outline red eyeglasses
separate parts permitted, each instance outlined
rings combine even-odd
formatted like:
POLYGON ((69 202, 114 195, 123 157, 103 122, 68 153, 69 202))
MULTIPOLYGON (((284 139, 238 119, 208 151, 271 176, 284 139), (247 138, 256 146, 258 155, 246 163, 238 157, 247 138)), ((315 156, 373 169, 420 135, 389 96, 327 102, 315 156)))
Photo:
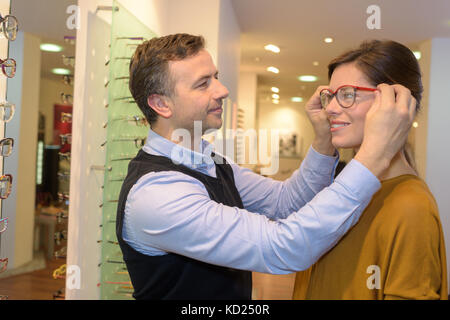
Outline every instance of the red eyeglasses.
POLYGON ((354 104, 357 90, 369 91, 373 92, 377 90, 376 88, 371 88, 349 85, 342 85, 334 92, 328 89, 324 89, 320 91, 320 97, 321 105, 325 110, 334 97, 336 97, 338 104, 343 108, 349 108, 354 104))

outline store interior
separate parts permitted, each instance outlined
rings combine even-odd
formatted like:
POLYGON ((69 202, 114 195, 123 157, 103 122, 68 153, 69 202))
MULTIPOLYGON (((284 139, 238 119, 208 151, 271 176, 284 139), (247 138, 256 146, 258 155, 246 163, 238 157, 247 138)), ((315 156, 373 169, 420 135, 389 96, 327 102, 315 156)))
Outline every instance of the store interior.
MULTIPOLYGON (((0 38, 0 59, 13 58, 17 63, 14 76, 0 75, 0 99, 16 105, 13 117, 0 122, 1 139, 12 138, 14 142, 11 154, 1 157, 2 179, 10 174, 8 195, 1 198, 1 218, 6 226, 0 235, 0 297, 11 300, 32 299, 130 299, 133 291, 115 236, 115 213, 119 191, 129 162, 141 147, 149 128, 128 90, 128 62, 137 45, 152 37, 179 32, 202 34, 230 95, 224 103, 223 126, 210 140, 218 143, 233 142, 233 156, 238 163, 275 180, 285 180, 299 167, 313 140, 314 133, 304 110, 305 103, 319 85, 327 85, 327 65, 332 58, 366 39, 391 39, 404 43, 415 53, 422 70, 425 90, 423 106, 408 137, 420 176, 427 181, 439 205, 446 242, 450 244, 450 201, 443 182, 449 180, 450 135, 445 134, 445 120, 450 117, 449 101, 448 58, 450 54, 450 5, 445 1, 437 1, 430 7, 417 0, 406 8, 399 2, 381 5, 381 26, 370 28, 368 20, 377 12, 367 11, 372 1, 351 0, 352 6, 334 8, 336 1, 323 2, 252 0, 0 0, 0 14, 17 17, 18 29, 15 39, 0 38), (256 133, 258 145, 248 143, 256 133)), ((295 275, 272 275, 254 273, 253 299, 291 299, 295 275)), ((354 154, 352 150, 339 150, 342 163, 350 161, 354 154)))

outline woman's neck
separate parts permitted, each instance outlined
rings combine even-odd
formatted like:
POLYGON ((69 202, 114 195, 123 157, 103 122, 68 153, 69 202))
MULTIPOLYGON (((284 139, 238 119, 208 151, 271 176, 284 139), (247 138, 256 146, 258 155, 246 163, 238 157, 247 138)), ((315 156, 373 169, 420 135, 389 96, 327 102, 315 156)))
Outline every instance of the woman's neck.
MULTIPOLYGON (((414 168, 411 167, 411 166, 406 159, 403 148, 395 155, 390 164, 388 168, 380 175, 379 180, 382 181, 397 177, 406 174, 417 175, 417 173, 414 168)), ((355 150, 355 155, 357 151, 358 150, 355 150)))

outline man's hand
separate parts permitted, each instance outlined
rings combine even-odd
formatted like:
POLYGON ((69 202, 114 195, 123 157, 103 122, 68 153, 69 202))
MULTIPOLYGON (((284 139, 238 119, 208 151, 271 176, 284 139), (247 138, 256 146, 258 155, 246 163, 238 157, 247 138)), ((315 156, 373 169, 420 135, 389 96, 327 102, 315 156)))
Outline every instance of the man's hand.
POLYGON ((375 99, 366 117, 363 142, 355 158, 369 169, 375 175, 379 177, 385 169, 387 169, 392 159, 405 144, 412 123, 416 112, 416 100, 411 94, 410 90, 403 86, 398 84, 393 85, 382 84, 378 85, 375 99))
POLYGON ((305 109, 309 119, 311 122, 315 133, 315 137, 312 145, 315 150, 320 153, 325 155, 334 156, 335 154, 335 149, 331 142, 331 138, 330 123, 327 117, 327 113, 322 107, 320 100, 320 92, 322 89, 329 88, 326 86, 319 86, 313 95, 306 104, 305 109))

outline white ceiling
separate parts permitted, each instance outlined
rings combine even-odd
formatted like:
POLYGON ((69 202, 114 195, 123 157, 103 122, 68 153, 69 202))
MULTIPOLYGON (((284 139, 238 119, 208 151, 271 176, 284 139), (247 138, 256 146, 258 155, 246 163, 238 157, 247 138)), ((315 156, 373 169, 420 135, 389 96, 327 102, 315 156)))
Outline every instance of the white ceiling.
MULTIPOLYGON (((347 49, 353 48, 366 39, 392 39, 403 43, 415 49, 420 42, 433 37, 450 37, 450 0, 316 0, 312 1, 300 0, 231 0, 242 32, 241 47, 242 52, 241 61, 242 70, 256 72, 259 78, 260 98, 265 99, 269 97, 270 86, 280 87, 281 104, 287 104, 291 96, 300 95, 307 99, 318 85, 327 83, 327 66, 329 61, 347 49), (369 30, 366 25, 366 21, 369 16, 366 12, 368 5, 377 4, 381 10, 381 30, 369 30), (319 76, 319 82, 310 84, 298 82, 297 77, 302 74, 311 74, 319 76), (264 45, 269 43, 276 44, 282 49, 278 55, 264 50, 264 45), (266 68, 271 65, 276 66, 281 71, 277 75, 267 72, 266 68), (323 42, 324 37, 333 37, 334 41, 331 45, 323 42), (313 66, 312 61, 318 61, 320 66, 313 66), (255 57, 261 59, 257 63, 255 57)), ((76 4, 78 0, 11 0, 11 11, 18 16, 20 29, 54 41, 62 41, 64 35, 75 35, 75 31, 65 28, 68 15, 65 11, 69 5, 76 4)), ((57 54, 43 54, 42 59, 43 73, 51 67, 62 66, 61 53, 57 54)), ((66 45, 66 55, 73 54, 73 47, 66 45)))
POLYGON ((288 103, 291 96, 300 95, 307 99, 319 84, 327 84, 327 66, 330 60, 348 49, 356 47, 365 39, 391 39, 402 43, 415 50, 419 42, 435 37, 450 37, 450 0, 316 0, 312 1, 298 0, 231 0, 240 25, 242 34, 241 45, 242 52, 241 61, 242 70, 257 72, 259 76, 260 98, 264 100, 268 98, 271 85, 280 88, 280 105, 288 103), (374 4, 379 5, 381 14, 381 30, 369 30, 365 24, 370 15, 366 13, 368 6, 374 4), (298 82, 297 77, 303 74, 311 74, 319 77, 319 82, 310 84, 298 82), (281 53, 275 54, 264 50, 264 46, 271 43, 281 47, 281 53), (276 75, 265 70, 270 64, 280 69, 280 73, 276 75), (328 45, 322 40, 326 37, 334 37, 334 42, 328 45), (313 66, 313 61, 318 61, 320 66, 313 66), (256 57, 260 58, 259 62, 254 61, 256 57))
POLYGON ((19 30, 38 36, 42 41, 42 43, 49 42, 61 45, 65 51, 57 53, 42 52, 41 57, 41 76, 48 78, 58 79, 62 79, 62 76, 56 76, 49 71, 54 68, 63 68, 74 69, 66 66, 62 62, 62 55, 71 56, 75 55, 75 46, 70 44, 64 43, 64 36, 76 36, 76 30, 71 30, 66 27, 66 21, 69 15, 66 11, 70 5, 77 4, 77 0, 11 0, 11 14, 17 16, 19 23, 19 30))

